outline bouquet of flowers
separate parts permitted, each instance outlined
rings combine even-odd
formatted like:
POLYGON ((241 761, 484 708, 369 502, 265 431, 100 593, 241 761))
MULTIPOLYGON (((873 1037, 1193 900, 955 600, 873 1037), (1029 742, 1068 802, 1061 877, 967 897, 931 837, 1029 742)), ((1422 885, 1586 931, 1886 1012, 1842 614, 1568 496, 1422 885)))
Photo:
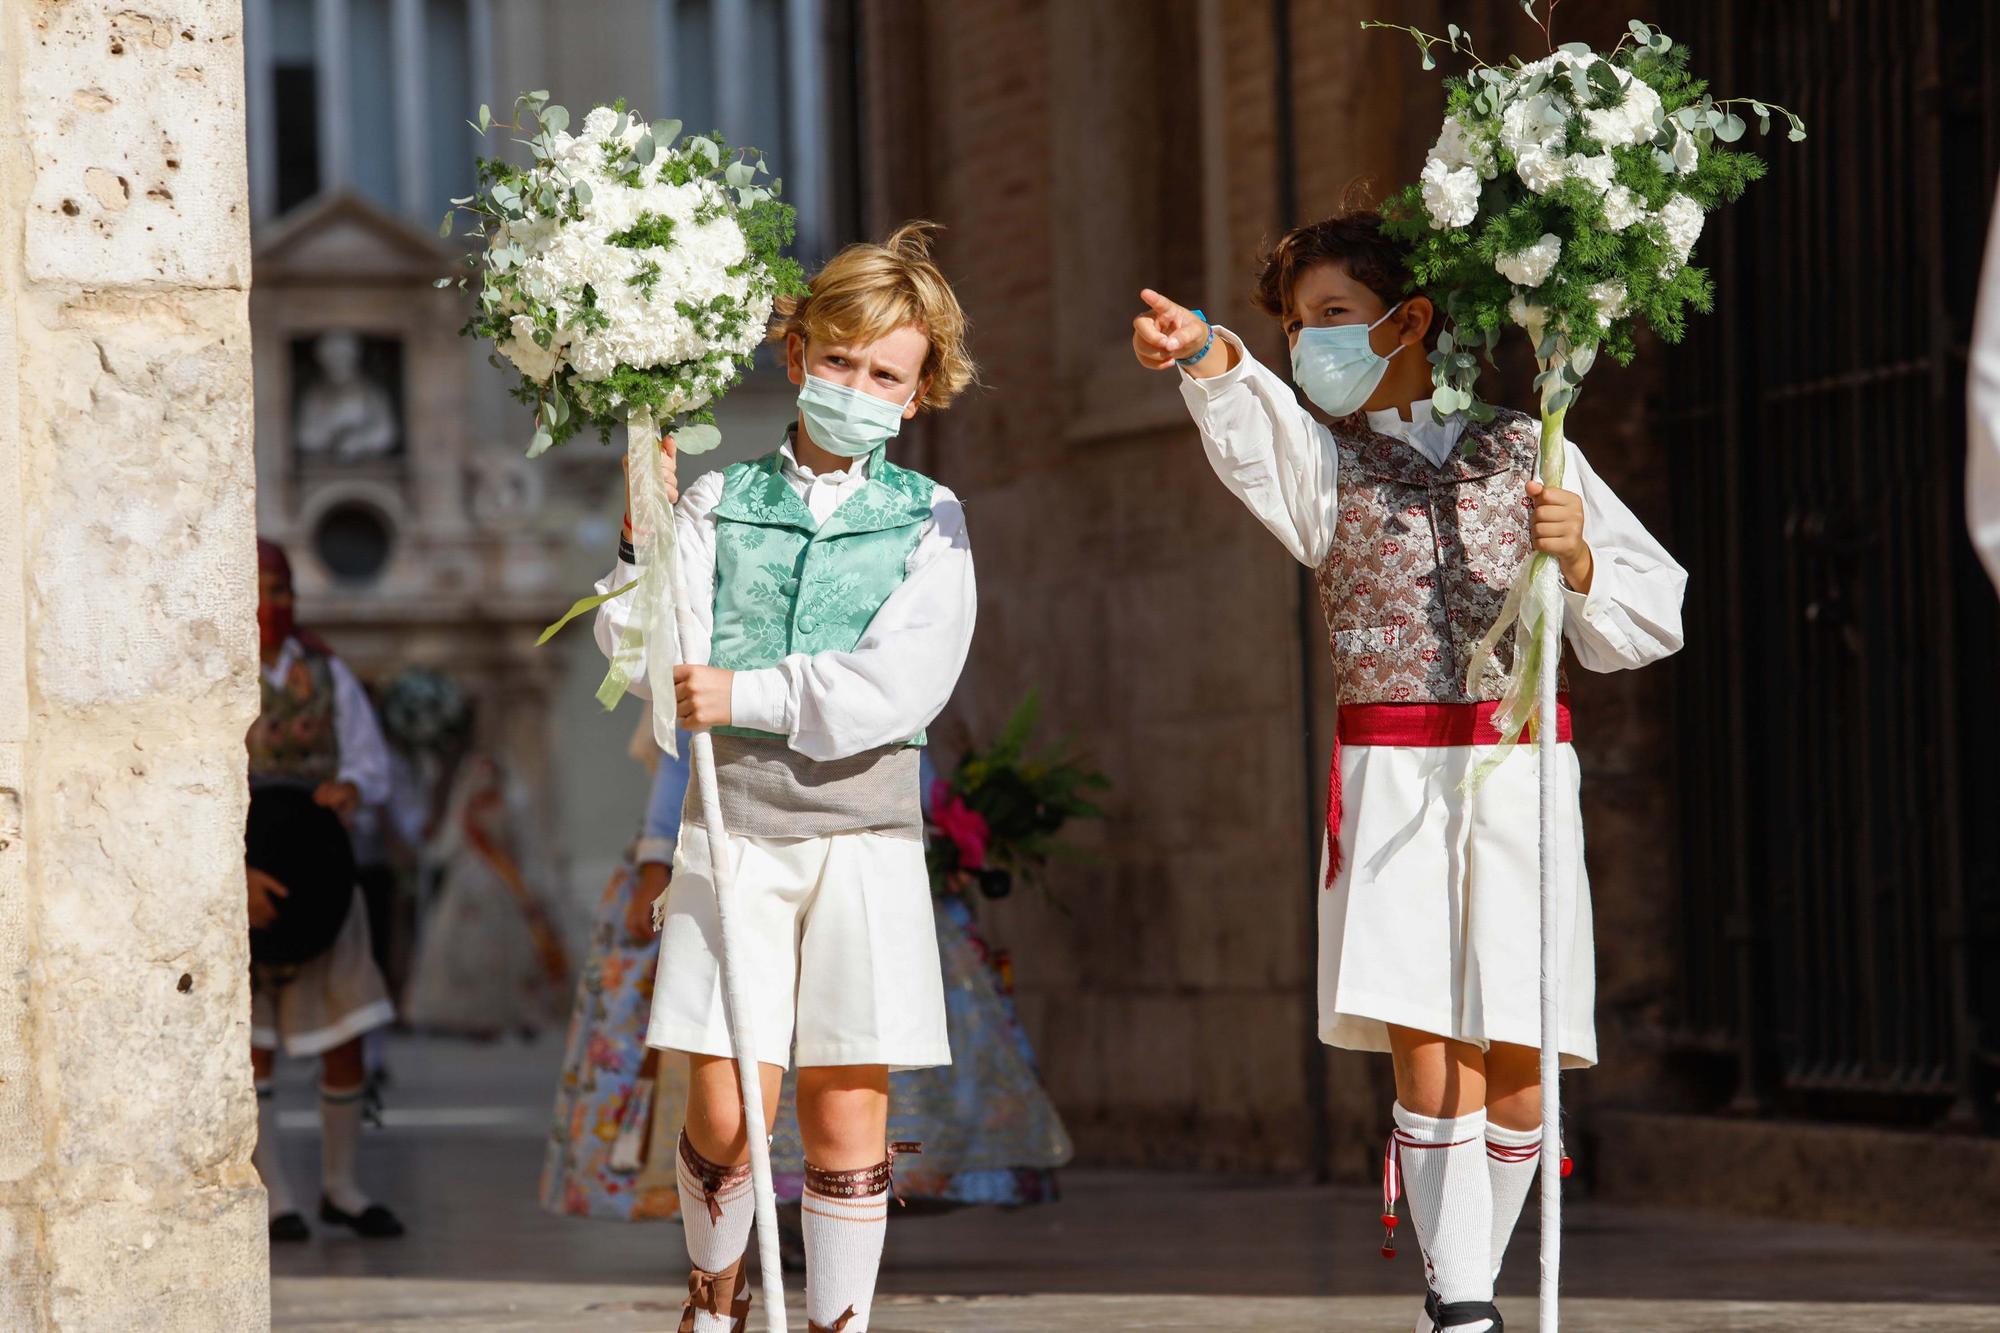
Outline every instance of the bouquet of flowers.
MULTIPOLYGON (((607 442, 614 424, 627 425, 631 517, 642 575, 631 584, 579 601, 541 636, 543 642, 577 616, 636 587, 644 616, 627 630, 596 697, 609 710, 622 698, 643 656, 657 697, 670 697, 674 634, 672 518, 653 454, 660 429, 670 431, 681 454, 701 453, 720 443, 710 404, 750 366, 778 295, 804 293, 803 271, 782 251, 794 235, 794 214, 757 150, 729 150, 718 135, 683 135, 679 120, 645 121, 618 103, 593 109, 572 135, 567 110, 534 91, 516 100, 513 120, 498 125, 483 105, 475 128, 513 130, 531 159, 526 167, 491 158, 478 161, 479 188, 448 211, 439 232, 450 235, 458 210, 472 212, 483 246, 465 260, 480 279, 478 310, 461 332, 486 338, 522 374, 514 395, 537 410, 529 457, 536 457, 590 423, 607 442)), ((655 738, 669 754, 677 747, 672 718, 655 715, 655 738)))
MULTIPOLYGON (((1709 211, 1735 198, 1765 170, 1761 158, 1729 148, 1747 133, 1746 112, 1766 135, 1781 115, 1794 142, 1806 136, 1798 115, 1763 98, 1715 98, 1689 70, 1687 50, 1638 19, 1609 53, 1579 43, 1553 44, 1543 59, 1490 64, 1476 55, 1471 34, 1452 24, 1442 37, 1403 24, 1362 23, 1410 34, 1430 70, 1440 47, 1471 62, 1466 74, 1445 78, 1447 115, 1418 182, 1387 201, 1385 229, 1412 246, 1411 274, 1442 311, 1442 328, 1431 356, 1435 413, 1492 417, 1475 390, 1481 353, 1489 361, 1508 328, 1524 329, 1535 351, 1542 421, 1541 476, 1550 487, 1564 484, 1563 420, 1601 349, 1627 364, 1641 321, 1671 343, 1683 333, 1685 308, 1711 309, 1713 284, 1691 257, 1709 211)), ((1544 663, 1542 624, 1560 609, 1553 559, 1539 553, 1521 573, 1495 625, 1472 657, 1467 679, 1476 680, 1504 633, 1519 623, 1513 669, 1496 723, 1504 740, 1513 741, 1530 720, 1544 663)), ((1521 2, 1547 36, 1554 12, 1537 19, 1533 0, 1521 2)))
POLYGON ((512 130, 531 158, 525 167, 496 158, 479 160, 477 192, 454 202, 439 231, 449 237, 461 209, 475 215, 473 234, 485 243, 465 260, 480 279, 479 308, 462 332, 487 338, 522 377, 515 394, 538 412, 529 457, 567 439, 588 421, 607 441, 612 426, 640 414, 656 425, 676 424, 679 448, 696 453, 716 442, 709 404, 736 381, 762 341, 775 296, 804 291, 803 274, 783 250, 794 235, 794 210, 778 201, 780 186, 756 149, 730 150, 718 135, 682 135, 679 120, 645 121, 618 103, 593 109, 572 135, 567 110, 535 91, 517 99, 513 121, 498 124, 484 105, 475 126, 482 132, 512 130))
POLYGON ((935 781, 930 794, 930 821, 935 835, 927 852, 934 885, 943 892, 957 875, 971 875, 988 898, 1007 896, 1017 875, 1037 882, 1051 858, 1074 851, 1056 837, 1072 818, 1102 818, 1102 812, 1085 794, 1111 785, 1104 774, 1077 761, 1063 741, 1030 754, 1028 742, 1039 720, 1039 696, 1031 691, 990 749, 967 753, 949 778, 935 781))

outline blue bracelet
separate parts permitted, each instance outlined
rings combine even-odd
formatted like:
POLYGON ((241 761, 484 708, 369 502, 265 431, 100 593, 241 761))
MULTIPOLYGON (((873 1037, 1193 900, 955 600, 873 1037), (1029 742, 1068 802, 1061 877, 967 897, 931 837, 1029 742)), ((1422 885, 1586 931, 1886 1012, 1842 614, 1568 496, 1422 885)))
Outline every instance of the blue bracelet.
POLYGON ((1208 330, 1208 338, 1201 349, 1191 356, 1177 359, 1176 364, 1185 367, 1193 366, 1202 360, 1211 350, 1215 337, 1214 326, 1208 320, 1204 312, 1196 308, 1190 312, 1194 317, 1203 321, 1208 330))

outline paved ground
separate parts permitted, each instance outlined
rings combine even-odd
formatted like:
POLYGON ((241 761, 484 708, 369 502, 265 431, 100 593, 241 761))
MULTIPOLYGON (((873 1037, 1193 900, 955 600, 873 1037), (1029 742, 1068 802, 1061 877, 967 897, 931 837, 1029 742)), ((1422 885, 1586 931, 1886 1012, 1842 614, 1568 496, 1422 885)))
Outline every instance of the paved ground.
MULTIPOLYGON (((1069 1172, 1063 1202, 1035 1209, 904 1216, 893 1221, 874 1328, 881 1333, 975 1330, 1408 1329, 1417 1306, 1418 1270, 1413 1251, 1389 1263, 1377 1257, 1376 1203, 1364 1192, 1250 1179, 1144 1172, 1069 1172)), ((395 1046, 389 1127, 365 1143, 364 1175, 411 1223, 411 1236, 391 1243, 322 1236, 274 1254, 274 1324, 281 1329, 661 1330, 672 1326, 681 1256, 677 1226, 592 1223, 546 1217, 533 1204, 555 1048, 514 1043, 483 1046, 403 1040, 395 1046)), ((2000 1331, 2000 1228, 1985 1236, 1917 1235, 1580 1203, 1568 1210, 1564 1328, 1652 1333, 1749 1333, 1753 1330, 2000 1331)), ((288 1068, 280 1090, 295 1181, 312 1180, 316 1161, 309 1068, 288 1068)), ((1501 1280, 1502 1306, 1515 1333, 1534 1328, 1532 1225, 1524 1226, 1501 1280)))

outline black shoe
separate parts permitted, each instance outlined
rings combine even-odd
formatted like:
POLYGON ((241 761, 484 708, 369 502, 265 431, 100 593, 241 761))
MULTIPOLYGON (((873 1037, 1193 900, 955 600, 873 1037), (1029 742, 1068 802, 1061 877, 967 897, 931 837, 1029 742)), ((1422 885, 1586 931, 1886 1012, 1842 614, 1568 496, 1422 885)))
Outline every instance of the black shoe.
POLYGON ((372 1203, 359 1214, 351 1214, 336 1207, 330 1200, 322 1197, 318 1216, 323 1223, 347 1227, 363 1238, 394 1238, 405 1234, 404 1226, 387 1207, 372 1203))
POLYGON ((311 1233, 303 1216, 295 1211, 289 1211, 270 1219, 268 1226, 269 1240, 274 1243, 297 1243, 309 1240, 311 1233))
POLYGON ((1467 1301, 1446 1304, 1439 1301, 1435 1292, 1427 1293, 1426 1310, 1433 1322, 1434 1329, 1443 1330, 1457 1325, 1468 1324, 1483 1318, 1491 1321, 1488 1333, 1504 1333, 1504 1324, 1498 1310, 1492 1303, 1467 1301))

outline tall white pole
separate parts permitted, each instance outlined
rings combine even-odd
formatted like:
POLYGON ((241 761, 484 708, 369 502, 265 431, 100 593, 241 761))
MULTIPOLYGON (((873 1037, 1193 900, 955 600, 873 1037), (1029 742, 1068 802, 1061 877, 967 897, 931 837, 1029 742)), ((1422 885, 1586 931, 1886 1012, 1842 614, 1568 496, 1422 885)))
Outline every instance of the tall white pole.
MULTIPOLYGON (((1557 688, 1559 680, 1563 605, 1555 561, 1548 558, 1538 576, 1537 600, 1542 604, 1537 743, 1539 780, 1540 1089, 1542 1098, 1539 1327, 1542 1333, 1557 1333, 1561 1230, 1560 1031, 1560 930, 1558 918, 1558 765, 1557 688)), ((1566 467, 1561 412, 1544 418, 1541 476, 1546 486, 1560 487, 1566 467)))

